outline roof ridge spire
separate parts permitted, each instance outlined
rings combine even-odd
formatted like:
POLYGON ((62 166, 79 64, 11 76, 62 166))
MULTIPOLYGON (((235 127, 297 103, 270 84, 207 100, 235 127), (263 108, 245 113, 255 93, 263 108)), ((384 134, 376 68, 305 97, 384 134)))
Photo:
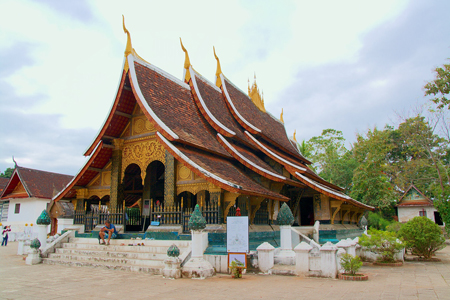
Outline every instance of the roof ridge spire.
POLYGON ((266 112, 265 108, 264 103, 263 97, 261 96, 260 91, 256 82, 256 72, 254 72, 254 82, 250 90, 250 85, 249 88, 248 95, 252 101, 259 110, 263 112, 266 112))
POLYGON ((282 110, 280 117, 280 121, 284 124, 283 113, 283 107, 282 110))
POLYGON ((222 86, 222 82, 220 77, 220 73, 221 75, 222 73, 219 57, 216 55, 215 48, 213 45, 213 50, 215 58, 217 62, 216 75, 216 86, 220 88, 222 86))
POLYGON ((293 139, 296 143, 298 143, 296 139, 296 130, 294 130, 293 139))
POLYGON ((124 15, 122 15, 123 19, 123 29, 125 34, 126 32, 127 36, 127 43, 126 48, 124 53, 126 57, 133 52, 132 44, 131 41, 131 37, 130 33, 127 29, 125 25, 125 22, 124 15))
POLYGON ((184 46, 182 42, 181 36, 180 38, 180 42, 182 50, 185 52, 185 58, 184 67, 185 71, 184 78, 186 83, 188 83, 191 78, 190 72, 189 69, 192 65, 191 65, 189 57, 188 52, 184 46))

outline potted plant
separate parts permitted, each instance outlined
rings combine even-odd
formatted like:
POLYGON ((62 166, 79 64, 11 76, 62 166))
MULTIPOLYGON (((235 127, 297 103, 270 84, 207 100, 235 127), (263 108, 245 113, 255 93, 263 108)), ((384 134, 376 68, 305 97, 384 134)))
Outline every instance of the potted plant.
POLYGON ((345 272, 338 275, 338 278, 342 280, 363 281, 364 281, 368 280, 368 275, 360 274, 357 273, 360 268, 361 268, 363 264, 359 256, 354 256, 350 254, 344 253, 341 257, 340 261, 341 265, 345 272))
POLYGON ((242 278, 242 272, 244 269, 244 265, 243 263, 236 260, 233 260, 231 263, 231 272, 232 278, 239 279, 237 278, 242 278))
POLYGON ((395 254, 403 250, 404 246, 401 240, 399 240, 395 232, 391 232, 372 229, 368 231, 368 235, 362 235, 359 240, 359 244, 363 247, 369 251, 374 253, 378 255, 376 262, 373 264, 382 265, 395 266, 399 266, 403 265, 403 261, 395 261, 395 254))

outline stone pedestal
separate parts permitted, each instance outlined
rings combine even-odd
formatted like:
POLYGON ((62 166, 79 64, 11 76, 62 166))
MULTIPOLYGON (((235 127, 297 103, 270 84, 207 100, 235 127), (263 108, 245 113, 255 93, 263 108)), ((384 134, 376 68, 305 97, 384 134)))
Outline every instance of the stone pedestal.
POLYGON ((33 249, 31 248, 29 251, 29 253, 26 259, 26 264, 29 265, 33 265, 41 263, 42 259, 41 259, 39 250, 33 249))
POLYGON ((339 249, 343 249, 346 253, 349 253, 350 243, 345 239, 343 239, 339 241, 336 245, 339 249))
POLYGON ((347 240, 346 240, 349 244, 349 249, 348 247, 347 253, 352 255, 355 256, 356 256, 356 248, 357 242, 351 239, 352 238, 347 238, 347 240))
POLYGON ((191 244, 192 249, 191 258, 187 263, 183 266, 182 271, 183 276, 193 278, 203 278, 210 277, 215 275, 215 271, 211 263, 203 259, 202 230, 191 230, 192 241, 191 244))
POLYGON ((292 241, 291 226, 289 225, 280 225, 280 240, 281 242, 280 251, 275 257, 275 264, 290 265, 294 265, 295 263, 295 253, 292 249, 292 241))
POLYGON ((318 221, 317 220, 314 224, 313 236, 313 240, 317 243, 319 243, 319 238, 320 222, 318 221))
POLYGON ((338 273, 344 273, 344 270, 341 264, 341 258, 343 254, 346 254, 346 250, 345 252, 344 248, 338 248, 336 255, 336 261, 337 269, 338 273))
POLYGON ((47 237, 48 225, 38 225, 36 226, 37 228, 38 238, 41 244, 40 249, 44 249, 47 245, 47 237))
POLYGON ((258 260, 259 268, 263 273, 267 273, 269 270, 273 268, 274 264, 274 254, 275 248, 270 244, 267 242, 265 242, 262 244, 256 249, 258 253, 258 260))
POLYGON ((330 242, 325 243, 320 249, 321 261, 321 274, 323 277, 336 278, 337 274, 336 253, 338 248, 330 242))
POLYGON ((23 255, 28 253, 30 242, 30 240, 24 236, 23 237, 18 239, 18 248, 17 255, 23 255))
POLYGON ((298 275, 303 275, 305 276, 309 274, 309 253, 313 247, 311 246, 307 243, 303 241, 294 248, 296 262, 295 264, 296 268, 295 268, 297 276, 298 275))
POLYGON ((180 266, 181 262, 179 258, 177 257, 170 257, 164 260, 164 262, 165 267, 162 271, 162 275, 167 278, 177 279, 182 277, 180 276, 182 275, 180 266))

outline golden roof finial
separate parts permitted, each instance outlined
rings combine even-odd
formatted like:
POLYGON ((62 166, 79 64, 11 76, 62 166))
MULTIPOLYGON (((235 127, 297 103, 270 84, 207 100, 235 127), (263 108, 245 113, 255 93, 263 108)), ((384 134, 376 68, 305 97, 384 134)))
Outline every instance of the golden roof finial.
POLYGON ((180 41, 182 49, 185 53, 185 57, 184 68, 186 69, 185 74, 185 82, 188 83, 191 78, 191 77, 190 73, 189 68, 191 65, 187 50, 185 48, 183 45, 181 38, 180 36, 180 41))
POLYGON ((180 36, 180 41, 182 49, 185 53, 185 59, 184 68, 188 70, 191 65, 187 50, 185 48, 182 42, 181 38, 180 36))
POLYGON ((216 78, 216 86, 220 88, 222 84, 220 76, 221 73, 222 75, 221 67, 219 59, 216 54, 214 45, 213 47, 213 50, 215 58, 217 61, 216 78))
POLYGON ((283 113, 283 107, 282 110, 280 117, 280 121, 284 124, 283 113))
POLYGON ((293 140, 298 143, 296 139, 296 131, 295 129, 293 136, 293 140))
POLYGON ((250 95, 250 88, 249 77, 248 80, 248 95, 250 95))
POLYGON ((131 52, 132 54, 132 47, 131 38, 130 34, 125 25, 124 16, 125 15, 122 15, 123 19, 123 29, 125 34, 126 32, 127 36, 127 43, 125 51, 125 56, 128 56, 131 52))

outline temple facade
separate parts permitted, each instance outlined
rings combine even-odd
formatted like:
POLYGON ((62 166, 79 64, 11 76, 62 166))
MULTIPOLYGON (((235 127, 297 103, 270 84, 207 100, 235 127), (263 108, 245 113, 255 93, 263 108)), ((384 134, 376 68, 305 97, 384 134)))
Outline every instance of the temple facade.
POLYGON ((96 138, 84 154, 88 160, 73 179, 53 200, 58 201, 71 201, 76 209, 75 223, 88 222, 88 214, 103 213, 119 223, 124 222, 126 231, 145 231, 150 223, 179 225, 183 231, 187 231, 186 223, 195 205, 199 204, 209 224, 224 224, 227 216, 234 216, 238 207, 242 215, 248 215, 251 224, 260 225, 276 224, 276 218, 281 203, 287 202, 295 217, 296 224, 300 226, 313 225, 316 220, 324 224, 356 224, 365 211, 374 209, 357 201, 343 193, 343 189, 322 179, 309 168, 311 162, 300 153, 295 138, 291 139, 287 136, 282 114, 278 119, 266 111, 263 98, 255 81, 245 92, 236 87, 222 72, 219 59, 214 52, 217 63, 216 75, 212 83, 202 76, 191 65, 187 50, 182 46, 185 56, 184 77, 180 80, 142 59, 132 47, 130 35, 124 24, 124 30, 127 35, 127 43, 119 87, 111 109, 96 138))

